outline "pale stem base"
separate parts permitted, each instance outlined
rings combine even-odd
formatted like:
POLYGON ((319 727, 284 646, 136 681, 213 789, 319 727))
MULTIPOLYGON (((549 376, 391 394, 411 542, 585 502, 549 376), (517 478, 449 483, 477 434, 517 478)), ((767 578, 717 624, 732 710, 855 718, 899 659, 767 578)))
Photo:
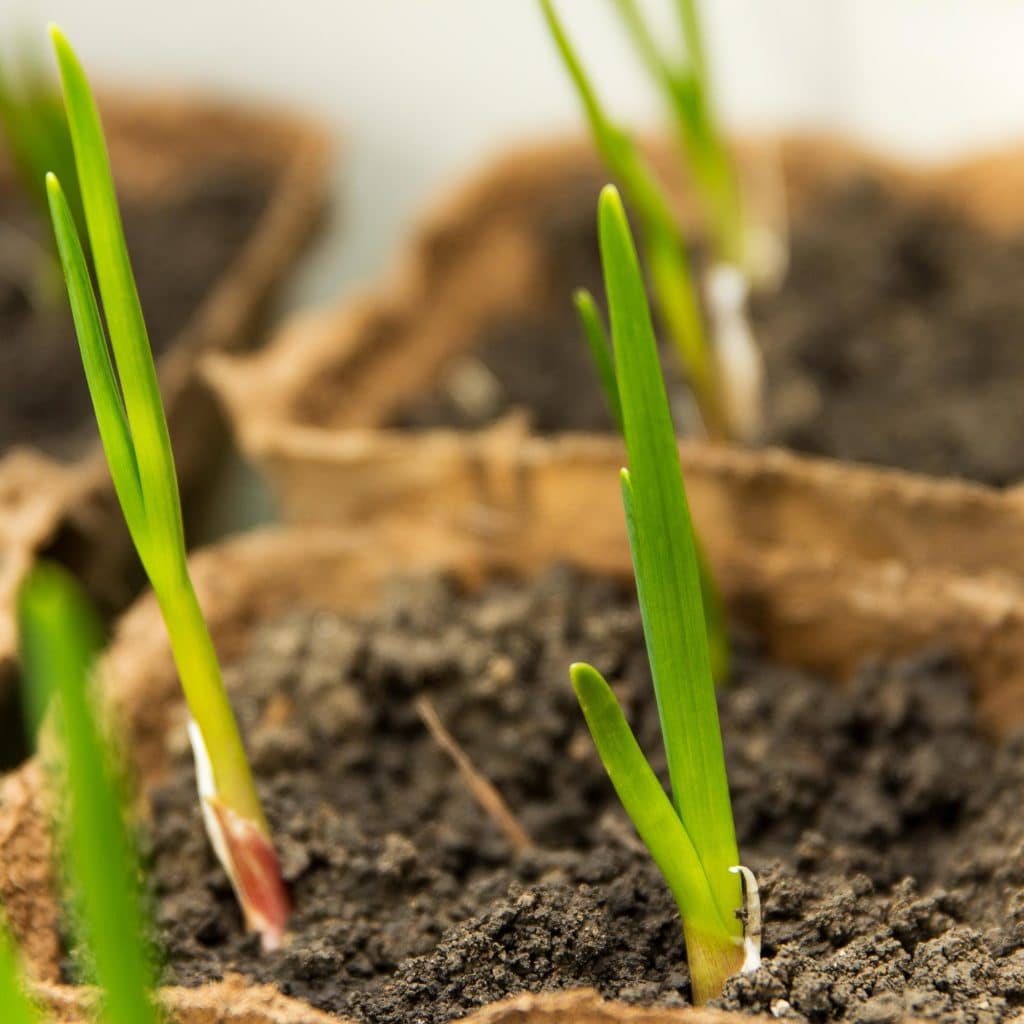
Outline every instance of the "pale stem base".
POLYGON ((725 982, 734 975, 740 973, 744 963, 745 954, 742 937, 714 934, 684 925, 684 934, 691 979, 693 1005, 700 1006, 721 995, 725 982))

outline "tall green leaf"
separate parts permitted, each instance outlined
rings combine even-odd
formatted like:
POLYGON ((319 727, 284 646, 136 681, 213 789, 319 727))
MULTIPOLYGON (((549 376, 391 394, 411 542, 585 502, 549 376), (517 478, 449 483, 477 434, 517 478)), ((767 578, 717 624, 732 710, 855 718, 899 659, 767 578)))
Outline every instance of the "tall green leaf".
POLYGON ((102 633, 98 621, 82 592, 64 569, 43 562, 32 571, 20 591, 19 619, 25 676, 38 707, 48 704, 60 758, 60 783, 67 796, 67 817, 59 831, 64 865, 75 905, 79 939, 88 950, 98 985, 102 988, 105 1024, 156 1024, 161 1018, 150 997, 155 985, 145 919, 139 896, 139 864, 121 808, 121 792, 112 758, 104 742, 89 684, 102 633))
POLYGON ((161 539, 149 552, 149 572, 173 579, 181 573, 186 555, 176 472, 151 349, 124 236, 104 135, 95 101, 78 58, 59 29, 52 25, 50 31, 60 72, 94 263, 138 467, 146 467, 139 478, 150 531, 161 539))
POLYGON ((552 0, 541 0, 541 8, 553 39, 581 100, 596 144, 605 162, 642 218, 648 262, 659 306, 690 382, 709 433, 717 437, 725 428, 716 392, 714 368, 702 325, 696 293, 690 275, 685 243, 668 200, 636 144, 607 114, 556 12, 552 0))
POLYGON ((132 439, 84 254, 71 212, 58 179, 51 173, 46 181, 52 219, 60 258, 65 270, 69 298, 82 360, 103 446, 107 456, 115 489, 136 548, 148 570, 150 540, 146 524, 146 515, 139 470, 132 439))
POLYGON ((727 920, 742 902, 739 881, 727 869, 739 862, 709 655, 697 558, 677 447, 639 264, 618 191, 609 186, 602 193, 599 206, 599 234, 611 320, 615 364, 629 463, 625 490, 644 629, 667 757, 674 804, 706 870, 721 916, 727 920))
POLYGON ((705 49, 699 15, 694 0, 676 0, 675 5, 685 48, 685 58, 679 61, 670 61, 656 41, 635 0, 613 0, 641 58, 666 99, 697 190, 706 206, 718 259, 742 267, 745 262, 745 220, 737 173, 714 115, 705 49))
POLYGON ((110 343, 110 350, 75 226, 58 181, 52 174, 47 181, 49 202, 88 383, 108 463, 129 529, 160 606, 192 720, 189 733, 197 761, 205 826, 239 898, 248 927, 261 933, 265 949, 280 947, 290 906, 269 830, 223 681, 216 652, 189 574, 176 472, 152 353, 126 246, 106 146, 94 98, 78 59, 59 29, 50 29, 63 84, 78 176, 83 189, 86 220, 110 343))

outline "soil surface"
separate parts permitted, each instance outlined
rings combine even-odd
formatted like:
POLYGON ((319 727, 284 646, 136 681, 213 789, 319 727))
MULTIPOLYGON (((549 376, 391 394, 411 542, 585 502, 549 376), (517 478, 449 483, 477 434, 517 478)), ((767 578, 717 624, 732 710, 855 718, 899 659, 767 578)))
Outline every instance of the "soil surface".
MULTIPOLYGON (((942 205, 899 197, 876 179, 858 178, 820 194, 798 213, 791 227, 791 266, 781 290, 755 297, 752 310, 756 334, 766 356, 766 441, 810 453, 1002 484, 1024 478, 1024 418, 1020 415, 1017 384, 1024 375, 1024 234, 999 241, 942 205)), ((589 175, 557 184, 538 200, 535 231, 545 256, 546 301, 534 309, 491 322, 471 347, 472 355, 456 360, 436 389, 398 412, 395 425, 479 427, 518 407, 528 409, 538 432, 613 428, 570 305, 572 290, 581 285, 602 296, 596 233, 596 196, 602 182, 589 175)), ((692 431, 695 417, 670 355, 668 375, 674 386, 680 431, 692 431)))
MULTIPOLYGON (((688 1001, 689 981, 678 915, 665 884, 636 839, 595 754, 566 675, 569 662, 586 657, 612 679, 645 751, 663 775, 664 761, 635 598, 626 586, 557 569, 533 584, 495 583, 479 595, 465 595, 441 578, 396 583, 374 619, 358 621, 323 615, 296 615, 261 631, 247 659, 227 672, 296 907, 290 944, 280 953, 260 957, 204 840, 183 726, 178 731, 173 774, 155 794, 148 850, 168 981, 193 985, 235 970, 358 1022, 439 1024, 510 994, 586 985, 628 1002, 682 1007, 688 1001), (414 697, 426 693, 463 750, 503 795, 535 845, 518 853, 477 803, 416 712, 414 697)), ((760 879, 766 916, 763 967, 730 982, 720 1005, 796 1020, 886 1023, 906 1014, 939 1021, 1003 1022, 1024 1009, 1024 737, 994 747, 977 732, 968 679, 942 654, 864 667, 844 690, 765 660, 749 643, 737 642, 733 678, 720 700, 740 849, 760 879)))
MULTIPOLYGON (((0 191, 0 366, 0 454, 17 443, 28 444, 65 459, 79 455, 95 440, 92 412, 62 282, 46 276, 47 263, 40 263, 40 237, 48 245, 51 238, 42 235, 37 215, 11 187, 0 191)), ((265 168, 235 162, 201 165, 158 201, 144 204, 125 200, 123 211, 125 231, 154 352, 164 353, 250 235, 266 204, 272 183, 265 168)))

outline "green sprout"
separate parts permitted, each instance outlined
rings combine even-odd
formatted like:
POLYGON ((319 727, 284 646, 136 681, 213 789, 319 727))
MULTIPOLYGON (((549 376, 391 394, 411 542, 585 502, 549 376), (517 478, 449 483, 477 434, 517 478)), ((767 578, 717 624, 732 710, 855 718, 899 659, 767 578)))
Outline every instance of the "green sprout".
MULTIPOLYGON (((624 431, 621 404, 612 356, 612 348, 597 304, 588 289, 580 288, 575 293, 573 299, 594 364, 609 408, 620 434, 624 431)), ((695 534, 696 550, 713 677, 720 682, 726 680, 729 674, 730 652, 726 614, 723 601, 701 544, 695 534)))
POLYGON ((69 43, 56 27, 50 29, 62 81, 97 280, 110 341, 109 348, 74 219, 58 179, 50 173, 46 180, 50 209, 88 386, 114 486, 134 544, 161 609, 191 717, 189 733, 195 755, 204 820, 214 848, 232 882, 249 927, 260 932, 265 949, 280 946, 289 909, 277 859, 235 718, 225 690, 216 652, 189 575, 176 472, 151 349, 125 241, 101 123, 86 76, 69 43))
MULTIPOLYGON (((56 172, 65 185, 69 203, 81 230, 84 226, 84 216, 75 168, 71 136, 59 90, 39 56, 28 47, 20 47, 12 64, 0 61, 0 129, 12 168, 27 198, 37 212, 40 226, 48 225, 49 215, 45 176, 48 171, 56 172)), ((33 238, 18 234, 14 239, 17 248, 30 250, 35 261, 35 277, 28 290, 30 296, 54 300, 60 288, 60 268, 56 252, 46 240, 41 244, 33 238)), ((43 227, 39 236, 47 240, 49 232, 43 227)), ((3 230, 9 234, 15 230, 8 224, 3 230)))
POLYGON ((686 247, 669 202, 636 144, 607 114, 555 11, 552 0, 540 0, 543 13, 552 36, 580 97, 593 135, 603 159, 637 211, 643 223, 646 261, 662 315, 688 378, 706 430, 712 438, 728 438, 728 425, 718 386, 715 362, 703 329, 697 296, 689 273, 686 247))
MULTIPOLYGON (((97 617, 73 577, 56 565, 43 563, 35 567, 21 587, 19 598, 20 645, 32 704, 38 710, 48 707, 47 725, 56 748, 60 791, 66 793, 67 809, 59 831, 64 871, 74 898, 76 935, 90 962, 92 978, 103 992, 104 1020, 111 1024, 157 1024, 162 1018, 151 1000, 155 985, 152 955, 146 938, 148 927, 140 896, 138 858, 122 813, 122 788, 111 752, 105 741, 91 693, 92 673, 103 633, 97 617)), ((20 987, 11 974, 10 948, 0 955, 0 990, 20 987)), ((25 1022, 40 1019, 26 1006, 23 990, 19 1008, 25 1022)), ((17 994, 11 1006, 19 1007, 17 994)))
POLYGON ((594 742, 620 800, 670 887, 682 917, 695 1004, 717 997, 728 977, 755 964, 759 953, 751 941, 744 943, 740 870, 707 638, 697 554, 675 436, 637 254, 619 194, 612 185, 603 190, 599 204, 599 239, 611 321, 615 371, 629 464, 621 473, 623 501, 646 643, 668 766, 671 802, 643 754, 607 681, 589 664, 573 664, 571 678, 594 742))
POLYGON ((613 0, 643 62, 666 98, 694 183, 706 210, 718 261, 738 267, 746 267, 748 263, 748 236, 738 174, 715 117, 703 38, 695 0, 676 0, 675 6, 685 48, 685 58, 677 64, 668 58, 656 41, 635 0, 613 0))
POLYGON ((746 272, 735 254, 746 238, 735 171, 711 117, 705 62, 694 4, 680 0, 679 7, 690 58, 684 70, 674 72, 663 58, 634 4, 625 1, 619 5, 624 20, 649 63, 655 62, 685 125, 686 147, 701 196, 706 197, 717 245, 716 260, 707 273, 706 299, 712 326, 713 345, 705 328, 691 275, 686 245, 669 200, 637 144, 607 113, 555 10, 553 0, 539 0, 546 22, 583 106, 598 151, 641 219, 646 266, 662 317, 690 385, 707 435, 714 440, 752 439, 760 433, 763 364, 749 325, 746 272))

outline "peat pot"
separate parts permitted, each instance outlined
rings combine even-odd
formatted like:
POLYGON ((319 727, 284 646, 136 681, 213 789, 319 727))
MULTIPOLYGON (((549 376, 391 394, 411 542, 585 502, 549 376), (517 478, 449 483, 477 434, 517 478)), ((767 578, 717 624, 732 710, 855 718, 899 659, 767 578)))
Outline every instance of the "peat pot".
MULTIPOLYGON (((492 548, 436 521, 374 533, 316 527, 254 533, 199 553, 192 560, 197 587, 226 671, 297 907, 291 946, 267 960, 244 938, 230 894, 206 850, 194 799, 178 684, 155 601, 146 595, 120 619, 103 675, 136 759, 149 822, 148 849, 160 928, 178 986, 164 993, 174 1021, 317 1022, 339 1019, 578 1023, 743 1021, 750 1014, 686 1008, 688 982, 677 917, 663 883, 638 845, 598 762, 568 684, 568 659, 588 656, 609 674, 654 765, 659 745, 623 526, 598 502, 598 511, 571 524, 534 515, 492 548), (427 719, 428 705, 480 778, 496 787, 522 834, 482 807, 427 719)), ((727 1005, 834 1020, 839 1012, 904 1020, 985 1005, 981 1020, 1008 1021, 1024 990, 1019 934, 1011 923, 1022 892, 1019 747, 1005 737, 1024 721, 1024 603, 1010 578, 807 554, 800 537, 769 549, 719 523, 715 509, 695 501, 695 515, 737 630, 732 681, 721 691, 722 717, 741 851, 763 882, 766 957, 761 972, 729 984, 727 1005)), ((33 761, 3 779, 0 807, 0 894, 42 993, 72 1021, 88 1002, 88 993, 59 984, 60 943, 40 769, 33 761)), ((584 501, 570 460, 556 476, 568 503, 584 501)))
MULTIPOLYGON (((887 160, 838 140, 787 136, 738 147, 752 197, 768 194, 766 168, 781 171, 790 218, 791 259, 788 276, 779 291, 754 297, 754 318, 767 358, 767 430, 761 446, 683 444, 684 464, 693 496, 746 540, 772 548, 799 536, 806 555, 939 570, 1019 574, 1024 567, 1018 468, 998 453, 1024 458, 1024 423, 1016 391, 1020 375, 1000 360, 1019 351, 1020 318, 1013 313, 1024 256, 1024 149, 1009 150, 954 165, 915 167, 887 160), (950 369, 923 342, 935 335, 960 364, 950 369), (983 264, 988 285, 974 276, 983 264)), ((331 310, 296 315, 260 353, 210 357, 204 366, 246 452, 267 474, 286 520, 295 523, 401 525, 427 516, 464 531, 486 549, 511 544, 536 505, 570 520, 586 512, 577 495, 602 495, 602 522, 619 499, 606 480, 623 459, 568 299, 580 283, 602 294, 596 243, 596 195, 606 175, 587 145, 563 140, 510 152, 437 203, 382 282, 331 310), (582 482, 559 509, 545 498, 544 481, 552 464, 582 482)), ((683 223, 696 225, 689 193, 666 172, 683 223)), ((676 387, 677 423, 686 420, 686 396, 676 387)), ((652 148, 658 166, 671 169, 675 156, 652 148)))

